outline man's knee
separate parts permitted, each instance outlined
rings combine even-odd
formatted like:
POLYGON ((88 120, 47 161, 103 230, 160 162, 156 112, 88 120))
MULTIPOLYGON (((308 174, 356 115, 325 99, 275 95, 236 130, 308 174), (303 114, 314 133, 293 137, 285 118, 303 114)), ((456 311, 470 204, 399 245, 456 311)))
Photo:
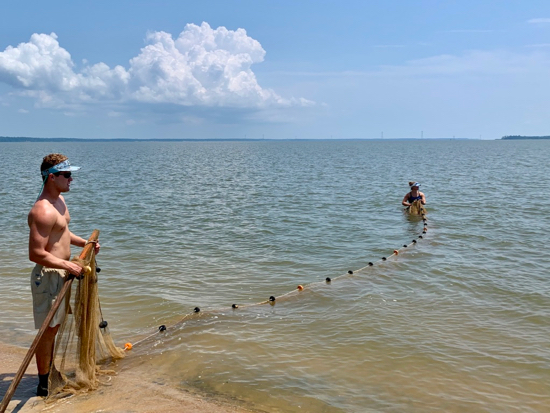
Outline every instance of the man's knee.
POLYGON ((50 327, 48 326, 44 332, 42 337, 42 341, 46 342, 47 340, 48 342, 54 340, 57 333, 60 327, 60 325, 56 325, 55 327, 50 327))

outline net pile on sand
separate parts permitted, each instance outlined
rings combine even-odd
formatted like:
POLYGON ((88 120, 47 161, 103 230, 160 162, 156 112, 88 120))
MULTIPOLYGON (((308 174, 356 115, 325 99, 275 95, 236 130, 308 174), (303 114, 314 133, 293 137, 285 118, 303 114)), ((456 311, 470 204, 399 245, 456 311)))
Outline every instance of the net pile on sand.
MULTIPOLYGON (((70 395, 95 390, 102 382, 106 383, 114 372, 104 368, 114 361, 125 356, 124 350, 115 346, 107 325, 103 322, 99 300, 97 271, 94 248, 90 248, 88 253, 72 260, 85 267, 85 277, 72 283, 77 283, 74 299, 70 306, 66 306, 67 312, 65 319, 58 332, 49 379, 49 391, 48 400, 53 400, 70 395)), ((67 300, 71 299, 69 290, 67 300)))

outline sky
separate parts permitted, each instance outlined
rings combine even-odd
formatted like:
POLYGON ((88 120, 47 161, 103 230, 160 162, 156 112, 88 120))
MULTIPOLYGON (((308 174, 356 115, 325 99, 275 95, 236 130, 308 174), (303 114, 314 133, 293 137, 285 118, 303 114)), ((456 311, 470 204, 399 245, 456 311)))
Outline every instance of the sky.
POLYGON ((47 1, 3 0, 0 15, 0 136, 96 138, 273 139, 347 139, 448 138, 498 139, 505 135, 550 135, 550 1, 425 0, 349 1, 298 0, 148 1, 47 1))

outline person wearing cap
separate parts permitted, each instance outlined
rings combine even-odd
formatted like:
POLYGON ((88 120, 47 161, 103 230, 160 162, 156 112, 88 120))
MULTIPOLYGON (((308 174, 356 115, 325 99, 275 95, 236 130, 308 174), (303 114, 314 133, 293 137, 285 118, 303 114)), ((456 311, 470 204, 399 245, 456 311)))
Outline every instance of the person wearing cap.
MULTIPOLYGON (((72 233, 69 229, 70 215, 64 199, 61 194, 69 191, 73 173, 81 167, 71 166, 67 157, 61 154, 49 154, 43 158, 41 166, 42 189, 28 216, 28 224, 30 229, 29 240, 29 259, 36 264, 31 274, 31 288, 33 299, 33 308, 35 328, 40 329, 46 317, 62 287, 68 274, 80 275, 84 269, 78 264, 70 261, 71 251, 71 244, 82 248, 87 244, 86 240, 72 233)), ((36 351, 36 360, 39 377, 39 384, 37 390, 37 396, 48 396, 48 378, 50 370, 56 334, 64 319, 69 301, 65 298, 37 346, 36 351)), ((96 242, 94 251, 99 252, 100 245, 96 242)))
POLYGON ((402 205, 407 207, 407 208, 411 206, 415 201, 419 200, 422 205, 426 205, 426 199, 424 193, 419 191, 420 183, 414 181, 410 181, 409 184, 411 190, 404 197, 402 201, 402 205))

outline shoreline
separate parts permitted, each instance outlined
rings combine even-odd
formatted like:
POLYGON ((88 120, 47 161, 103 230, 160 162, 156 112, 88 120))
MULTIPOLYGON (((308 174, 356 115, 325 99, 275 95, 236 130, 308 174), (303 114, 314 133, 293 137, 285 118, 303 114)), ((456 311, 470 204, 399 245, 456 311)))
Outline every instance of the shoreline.
MULTIPOLYGON (((260 411, 246 409, 231 402, 199 395, 188 391, 171 388, 160 384, 143 382, 128 369, 117 372, 112 386, 100 386, 96 391, 63 399, 46 404, 43 399, 35 394, 38 380, 36 365, 33 358, 7 408, 6 413, 19 413, 38 412, 46 410, 50 412, 63 413, 114 412, 122 411, 129 413, 170 412, 205 413, 251 413, 260 411)), ((26 354, 27 349, 0 342, 0 396, 4 397, 26 354)))

